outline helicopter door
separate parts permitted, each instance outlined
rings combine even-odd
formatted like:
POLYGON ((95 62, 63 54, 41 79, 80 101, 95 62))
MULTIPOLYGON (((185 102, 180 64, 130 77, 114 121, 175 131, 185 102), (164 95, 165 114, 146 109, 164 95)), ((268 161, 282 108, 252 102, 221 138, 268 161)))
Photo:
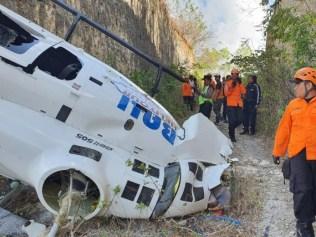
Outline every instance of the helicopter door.
POLYGON ((35 60, 32 64, 35 69, 33 75, 37 80, 36 85, 36 92, 38 97, 43 99, 37 104, 38 109, 44 110, 51 116, 62 122, 66 122, 72 111, 80 96, 80 92, 84 84, 83 68, 83 64, 80 59, 65 47, 58 45, 48 49, 35 60))

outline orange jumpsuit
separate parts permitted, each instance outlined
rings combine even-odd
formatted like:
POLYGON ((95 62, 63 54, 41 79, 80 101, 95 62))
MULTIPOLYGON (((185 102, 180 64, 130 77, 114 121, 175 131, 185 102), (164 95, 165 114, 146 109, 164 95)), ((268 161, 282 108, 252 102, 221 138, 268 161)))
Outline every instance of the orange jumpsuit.
MULTIPOLYGON (((311 223, 315 221, 316 209, 316 125, 316 96, 308 102, 304 99, 297 98, 291 101, 287 107, 280 122, 276 133, 273 154, 276 157, 284 156, 288 151, 289 161, 289 167, 290 175, 289 179, 290 183, 290 190, 293 194, 294 209, 294 213, 297 220, 297 224, 302 223, 312 228, 311 223)), ((307 235, 311 237, 315 235, 307 235)))
POLYGON ((233 80, 229 80, 225 82, 225 86, 224 89, 225 95, 227 98, 227 106, 238 107, 243 107, 243 103, 242 96, 246 94, 246 90, 244 86, 241 84, 237 83, 235 87, 233 87, 232 82, 233 84, 233 80))
POLYGON ((296 155, 306 147, 307 160, 316 160, 316 96, 309 103, 302 99, 297 98, 291 101, 287 107, 285 112, 280 122, 275 136, 275 140, 273 152, 273 155, 279 157, 285 155, 287 150, 289 158, 290 158, 296 155))
POLYGON ((246 93, 246 90, 244 86, 240 83, 236 82, 236 86, 233 86, 233 81, 232 79, 225 82, 224 92, 227 99, 227 108, 228 122, 229 136, 231 140, 231 141, 236 142, 235 134, 235 130, 242 122, 242 117, 243 113, 242 109, 243 105, 243 97, 246 93))

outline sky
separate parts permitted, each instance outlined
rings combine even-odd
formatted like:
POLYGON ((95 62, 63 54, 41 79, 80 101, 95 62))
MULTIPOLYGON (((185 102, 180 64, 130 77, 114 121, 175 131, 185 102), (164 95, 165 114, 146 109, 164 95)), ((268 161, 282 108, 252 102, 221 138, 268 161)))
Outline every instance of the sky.
POLYGON ((208 46, 211 48, 213 47, 219 49, 227 47, 231 52, 235 52, 239 46, 241 41, 248 39, 250 47, 254 50, 265 48, 265 43, 262 22, 265 16, 264 8, 260 4, 261 0, 196 0, 196 2, 204 16, 207 25, 212 33, 212 37, 208 46))

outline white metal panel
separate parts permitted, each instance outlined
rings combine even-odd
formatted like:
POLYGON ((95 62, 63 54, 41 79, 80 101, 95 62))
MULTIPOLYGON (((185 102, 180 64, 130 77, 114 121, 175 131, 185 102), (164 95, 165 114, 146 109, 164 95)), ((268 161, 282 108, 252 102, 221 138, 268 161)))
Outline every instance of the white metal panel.
POLYGON ((225 157, 226 157, 232 153, 232 145, 229 139, 219 131, 217 127, 208 119, 200 113, 199 113, 192 116, 184 122, 183 126, 185 130, 185 136, 184 140, 177 140, 178 142, 175 147, 173 154, 179 160, 194 160, 206 162, 214 164, 221 164, 226 163, 225 157))

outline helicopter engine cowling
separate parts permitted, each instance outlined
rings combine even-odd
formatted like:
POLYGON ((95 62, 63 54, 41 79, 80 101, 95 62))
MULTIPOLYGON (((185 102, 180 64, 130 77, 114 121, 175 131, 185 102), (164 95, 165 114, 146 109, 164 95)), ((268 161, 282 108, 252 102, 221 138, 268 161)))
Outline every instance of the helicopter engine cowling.
POLYGON ((80 160, 75 163, 69 163, 61 167, 60 164, 66 163, 68 157, 63 158, 51 159, 46 159, 41 162, 41 167, 48 167, 43 169, 39 169, 35 166, 29 181, 30 184, 35 187, 39 200, 45 208, 54 214, 57 215, 62 207, 63 199, 67 197, 71 199, 68 209, 68 217, 78 217, 86 219, 89 219, 99 214, 103 207, 102 203, 104 203, 105 196, 104 191, 101 187, 105 186, 91 171, 96 169, 91 168, 95 164, 90 164, 85 160, 80 160), (51 161, 55 162, 59 165, 53 166, 51 161))

